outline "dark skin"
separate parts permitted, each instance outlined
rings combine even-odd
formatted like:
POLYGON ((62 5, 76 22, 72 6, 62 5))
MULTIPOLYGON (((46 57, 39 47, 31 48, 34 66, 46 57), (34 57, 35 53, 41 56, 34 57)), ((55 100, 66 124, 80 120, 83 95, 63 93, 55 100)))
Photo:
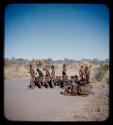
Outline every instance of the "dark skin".
POLYGON ((38 74, 39 74, 37 82, 39 86, 41 86, 44 76, 41 70, 39 69, 37 69, 38 74))
POLYGON ((75 82, 78 83, 78 77, 79 76, 75 75, 75 82))
POLYGON ((50 67, 52 68, 51 77, 52 79, 55 75, 55 71, 54 66, 50 67))
POLYGON ((29 66, 30 70, 30 73, 31 77, 35 76, 35 72, 32 67, 32 65, 29 66))
POLYGON ((63 68, 62 75, 66 75, 66 70, 67 72, 66 66, 64 63, 63 68))
POLYGON ((39 76, 43 76, 43 74, 41 70, 39 69, 37 69, 37 71, 39 75, 39 76))
POLYGON ((35 79, 35 72, 32 67, 32 65, 29 65, 31 78, 30 83, 31 88, 34 88, 34 82, 33 82, 35 79))
POLYGON ((47 69, 46 72, 46 76, 50 77, 50 73, 47 69))
POLYGON ((85 76, 85 72, 82 65, 81 68, 79 71, 79 75, 83 80, 84 74, 85 76))
POLYGON ((90 71, 88 67, 86 67, 85 70, 85 74, 90 75, 90 71))
POLYGON ((85 76, 88 81, 89 81, 90 73, 90 71, 88 67, 85 67, 85 76))
POLYGON ((42 69, 46 72, 46 73, 44 82, 47 83, 50 79, 50 73, 47 68, 46 66, 45 68, 42 69))

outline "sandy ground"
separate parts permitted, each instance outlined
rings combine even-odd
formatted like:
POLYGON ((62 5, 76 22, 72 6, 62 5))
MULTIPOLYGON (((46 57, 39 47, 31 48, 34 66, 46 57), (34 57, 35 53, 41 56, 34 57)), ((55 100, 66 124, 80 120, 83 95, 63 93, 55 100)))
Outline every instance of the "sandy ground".
POLYGON ((49 88, 50 89, 43 88, 41 89, 37 88, 30 90, 26 90, 26 86, 29 85, 29 79, 27 78, 23 78, 25 79, 5 80, 4 93, 4 113, 5 117, 9 120, 20 121, 102 121, 107 119, 109 115, 109 85, 105 83, 92 83, 93 87, 92 92, 96 92, 94 93, 96 94, 92 95, 91 94, 86 97, 74 96, 65 96, 60 94, 60 91, 64 91, 63 90, 57 87, 53 89, 49 88))

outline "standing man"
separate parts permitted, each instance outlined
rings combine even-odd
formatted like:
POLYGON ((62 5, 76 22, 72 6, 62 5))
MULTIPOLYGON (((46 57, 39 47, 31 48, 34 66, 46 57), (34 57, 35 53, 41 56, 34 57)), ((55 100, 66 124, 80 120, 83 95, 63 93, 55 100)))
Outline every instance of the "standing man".
POLYGON ((44 81, 44 85, 48 86, 50 81, 51 75, 50 77, 50 73, 46 65, 43 69, 46 73, 45 76, 44 81))
POLYGON ((51 80, 52 88, 54 83, 55 77, 55 71, 54 66, 51 66, 52 71, 51 74, 51 80))
POLYGON ((67 65, 63 64, 62 76, 63 80, 63 85, 64 87, 68 77, 66 74, 67 71, 66 66, 67 65))
POLYGON ((85 77, 88 83, 89 83, 90 75, 90 71, 87 65, 85 68, 85 77))
POLYGON ((30 86, 28 87, 33 88, 35 87, 35 71, 33 69, 32 65, 30 63, 29 68, 30 71, 29 72, 31 76, 30 82, 30 86))
POLYGON ((66 66, 67 65, 63 64, 63 68, 62 73, 63 76, 66 75, 66 70, 67 72, 66 66))
POLYGON ((79 75, 82 81, 84 79, 85 75, 85 71, 82 65, 81 68, 79 70, 79 75))

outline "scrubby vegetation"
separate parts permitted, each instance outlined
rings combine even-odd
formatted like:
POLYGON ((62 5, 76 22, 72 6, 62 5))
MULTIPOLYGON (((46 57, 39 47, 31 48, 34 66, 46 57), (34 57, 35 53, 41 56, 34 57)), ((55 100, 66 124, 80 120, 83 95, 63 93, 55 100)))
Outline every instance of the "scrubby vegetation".
MULTIPOLYGON (((16 59, 5 59, 4 62, 5 62, 4 69, 4 77, 5 79, 9 79, 25 77, 30 77, 29 73, 28 72, 28 65, 29 63, 33 63, 34 64, 42 70, 43 67, 46 63, 48 66, 55 65, 56 75, 61 75, 62 69, 62 64, 65 63, 66 63, 67 67, 67 75, 69 76, 77 74, 78 76, 78 73, 80 66, 86 64, 90 67, 91 74, 91 78, 92 82, 93 80, 95 81, 90 84, 93 86, 93 92, 96 94, 81 98, 82 97, 76 96, 76 99, 73 98, 74 97, 69 96, 71 102, 70 104, 69 102, 70 106, 66 106, 65 104, 69 104, 65 101, 61 100, 61 103, 64 103, 62 110, 58 115, 58 120, 62 120, 64 117, 65 115, 65 119, 71 118, 73 122, 76 118, 76 121, 101 121, 106 120, 109 115, 109 90, 109 84, 105 84, 108 83, 109 83, 109 62, 104 61, 90 60, 84 60, 86 59, 75 61, 77 60, 69 60, 67 59, 63 60, 59 60, 55 61, 51 59, 35 59, 35 62, 34 60, 16 59)), ((26 91, 23 89, 23 85, 25 87, 27 82, 29 85, 29 81, 28 81, 25 83, 21 81, 21 83, 19 79, 18 80, 14 80, 17 81, 11 86, 16 87, 14 84, 20 84, 20 89, 26 91)), ((52 94, 52 96, 49 95, 49 92, 45 94, 44 94, 45 90, 42 89, 42 91, 37 91, 41 96, 41 94, 47 95, 47 99, 45 101, 50 97, 54 96, 54 94, 52 94)), ((55 96, 55 100, 59 99, 60 94, 59 93, 57 97, 55 93, 55 96)), ((31 96, 29 99, 33 100, 34 96, 34 94, 30 94, 31 96)), ((38 100, 42 97, 40 96, 37 97, 37 94, 35 94, 37 99, 38 97, 39 99, 38 100)), ((16 92, 14 95, 21 91, 14 91, 12 92, 16 92)), ((24 104, 27 102, 31 102, 25 100, 24 104)), ((13 80, 9 80, 11 84, 13 80)), ((56 91, 54 88, 54 93, 56 92, 57 88, 56 91)), ((39 105, 42 103, 36 103, 39 105)), ((18 85, 16 89, 18 90, 18 85)), ((21 97, 22 97, 25 95, 23 94, 21 97)), ((8 106, 9 108, 9 104, 7 102, 8 106)), ((11 87, 7 87, 8 89, 11 87)), ((13 107, 15 106, 10 105, 13 107)), ((36 91, 32 91, 35 92, 37 92, 36 91)), ((8 85, 10 84, 5 84, 8 85)), ((9 99, 9 94, 8 97, 9 99)), ((28 110, 29 112, 29 107, 28 110)))
POLYGON ((42 68, 43 66, 43 65, 47 64, 49 68, 52 65, 54 65, 57 72, 55 73, 58 75, 60 74, 61 76, 62 64, 65 63, 67 65, 68 69, 68 75, 71 75, 78 74, 78 71, 80 67, 80 65, 87 64, 87 65, 92 67, 90 67, 91 69, 91 74, 93 71, 92 78, 93 79, 95 79, 97 81, 107 81, 105 82, 109 83, 109 65, 108 60, 106 61, 107 60, 103 61, 100 61, 96 59, 90 60, 86 59, 78 60, 77 61, 73 59, 74 60, 70 59, 64 58, 64 60, 58 60, 56 61, 50 58, 46 59, 39 59, 29 60, 20 58, 18 59, 13 58, 11 59, 5 59, 4 61, 4 65, 5 63, 4 68, 5 74, 4 74, 6 79, 9 78, 24 77, 28 77, 29 75, 28 70, 28 66, 30 63, 35 65, 37 67, 42 68))
POLYGON ((109 80, 109 63, 100 63, 99 67, 95 68, 95 73, 94 78, 99 81, 103 81, 103 80, 107 82, 108 84, 109 80))

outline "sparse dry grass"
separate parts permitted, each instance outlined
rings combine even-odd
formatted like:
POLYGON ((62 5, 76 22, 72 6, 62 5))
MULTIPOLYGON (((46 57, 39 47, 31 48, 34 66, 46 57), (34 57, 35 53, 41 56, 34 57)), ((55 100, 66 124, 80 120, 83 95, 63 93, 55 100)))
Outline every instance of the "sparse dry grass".
MULTIPOLYGON (((68 76, 75 75, 79 75, 79 69, 81 65, 86 65, 90 67, 91 65, 91 70, 90 68, 91 74, 91 81, 95 82, 98 81, 103 81, 107 83, 109 83, 109 64, 103 63, 103 64, 101 63, 97 64, 84 61, 85 62, 81 61, 80 62, 76 62, 67 64, 67 74, 68 76)), ((5 67, 4 68, 4 73, 5 79, 10 79, 24 77, 28 77, 31 75, 28 73, 28 69, 27 69, 28 67, 21 65, 23 66, 19 65, 21 66, 14 66, 16 65, 12 66, 13 65, 5 67)), ((62 75, 62 64, 55 64, 56 75, 62 75)), ((50 71, 51 73, 51 68, 50 71)), ((42 71, 42 68, 41 69, 42 71)))
MULTIPOLYGON (((63 111, 59 113, 58 118, 55 119, 60 121, 64 120, 75 121, 102 121, 106 120, 109 116, 109 84, 105 84, 108 83, 109 83, 109 66, 105 64, 93 64, 94 63, 84 62, 88 64, 86 65, 90 65, 92 64, 91 70, 91 81, 95 82, 93 83, 91 83, 93 87, 93 92, 95 92, 95 95, 90 95, 81 99, 80 97, 76 97, 76 102, 74 97, 73 99, 75 102, 70 103, 69 107, 65 107, 65 108, 61 110, 63 111), (98 75, 101 73, 102 73, 102 75, 98 75)), ((23 66, 18 66, 20 67, 12 66, 13 67, 6 66, 8 67, 4 67, 5 74, 4 74, 6 79, 10 79, 26 77, 30 77, 30 76, 27 69, 23 66)), ((77 74, 78 75, 80 64, 83 64, 83 61, 82 63, 76 62, 78 63, 69 64, 67 67, 67 75, 69 76, 77 74)), ((62 64, 55 64, 56 74, 57 75, 62 75, 62 64)), ((70 98, 72 98, 71 96, 70 98)), ((41 69, 42 71, 42 68, 41 69)))
POLYGON ((25 77, 29 77, 30 76, 28 72, 28 70, 23 67, 17 67, 19 68, 15 67, 8 67, 6 68, 5 66, 4 70, 5 72, 4 73, 5 79, 11 79, 25 77))

